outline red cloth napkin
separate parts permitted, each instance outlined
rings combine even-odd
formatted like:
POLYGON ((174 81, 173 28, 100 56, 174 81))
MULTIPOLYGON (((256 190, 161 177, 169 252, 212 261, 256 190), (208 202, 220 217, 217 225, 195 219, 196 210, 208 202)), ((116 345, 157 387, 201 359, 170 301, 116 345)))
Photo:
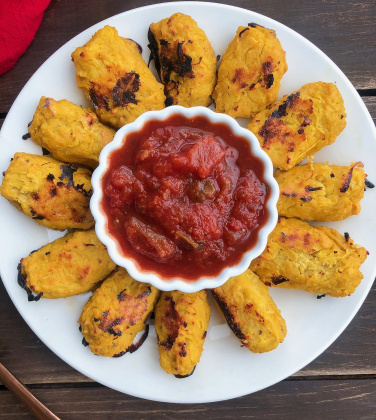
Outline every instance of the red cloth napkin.
POLYGON ((48 5, 51 0, 0 0, 0 75, 6 72, 13 67, 19 58, 25 51, 33 39, 39 27, 42 20, 43 14, 48 5))

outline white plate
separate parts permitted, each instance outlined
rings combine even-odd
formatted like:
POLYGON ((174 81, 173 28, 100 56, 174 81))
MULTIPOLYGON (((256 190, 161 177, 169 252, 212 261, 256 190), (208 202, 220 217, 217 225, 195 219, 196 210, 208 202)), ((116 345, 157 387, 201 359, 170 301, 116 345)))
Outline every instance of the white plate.
MULTIPOLYGON (((361 268, 365 278, 352 297, 337 299, 329 297, 319 300, 314 295, 301 291, 272 289, 271 293, 286 320, 288 332, 285 342, 274 351, 264 354, 254 354, 242 347, 224 323, 214 308, 201 361, 192 377, 180 380, 166 374, 159 365, 155 332, 152 327, 150 336, 137 352, 115 359, 94 356, 89 349, 81 345, 82 336, 78 329, 77 319, 90 293, 66 299, 28 302, 26 294, 17 284, 17 264, 21 258, 60 235, 42 227, 19 212, 4 199, 0 199, 0 272, 7 291, 22 316, 32 329, 47 346, 71 366, 91 378, 107 386, 128 394, 153 400, 185 403, 218 401, 251 393, 271 385, 289 376, 309 363, 327 348, 347 326, 365 299, 376 273, 376 242, 374 236, 376 229, 376 191, 367 189, 363 200, 361 213, 344 221, 326 224, 342 232, 348 231, 355 241, 369 249, 370 256, 361 268)), ((178 11, 191 15, 205 31, 216 53, 222 55, 238 26, 254 22, 275 30, 286 52, 289 69, 282 81, 281 95, 292 92, 308 82, 323 81, 336 83, 344 99, 347 113, 347 127, 334 144, 317 153, 315 161, 343 164, 361 160, 371 181, 376 182, 376 131, 366 108, 354 88, 340 70, 317 48, 295 32, 273 20, 249 11, 224 5, 195 2, 181 2, 156 5, 133 10, 110 18, 90 28, 72 39, 47 60, 33 76, 18 96, 3 125, 0 135, 0 171, 5 170, 15 152, 21 151, 41 154, 41 149, 30 141, 21 140, 42 94, 57 99, 68 99, 78 104, 87 105, 83 95, 76 87, 75 70, 70 58, 72 51, 89 40, 95 31, 107 24, 115 26, 122 36, 132 38, 142 45, 144 59, 148 60, 147 33, 149 25, 178 11)))

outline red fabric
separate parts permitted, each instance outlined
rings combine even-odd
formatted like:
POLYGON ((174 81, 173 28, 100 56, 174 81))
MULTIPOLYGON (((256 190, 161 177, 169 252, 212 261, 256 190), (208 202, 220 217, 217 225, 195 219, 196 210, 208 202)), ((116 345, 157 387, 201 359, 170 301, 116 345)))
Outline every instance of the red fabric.
POLYGON ((39 27, 42 20, 43 14, 48 5, 51 0, 0 0, 0 74, 3 74, 13 67, 19 58, 25 51, 33 39, 39 27))

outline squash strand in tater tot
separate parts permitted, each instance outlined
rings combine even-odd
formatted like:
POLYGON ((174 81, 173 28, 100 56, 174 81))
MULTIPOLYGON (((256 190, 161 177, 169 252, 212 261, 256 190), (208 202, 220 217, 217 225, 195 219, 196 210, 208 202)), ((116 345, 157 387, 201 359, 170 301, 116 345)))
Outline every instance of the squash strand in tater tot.
POLYGON ((97 237, 94 229, 86 231, 76 231, 54 241, 31 253, 28 257, 22 258, 18 267, 18 284, 26 290, 29 300, 37 300, 41 297, 52 299, 68 297, 89 291, 96 284, 104 279, 115 269, 116 265, 110 258, 106 248, 97 237))
POLYGON ((223 112, 235 118, 249 118, 265 108, 277 100, 281 80, 287 69, 285 53, 274 31, 253 23, 249 23, 248 27, 239 27, 235 36, 228 46, 218 70, 218 81, 213 94, 217 112, 223 112))
POLYGON ((288 217, 295 217, 309 221, 335 221, 342 220, 352 215, 358 214, 361 210, 360 201, 363 198, 366 174, 362 168, 357 168, 356 165, 362 166, 361 161, 349 166, 344 166, 330 165, 318 163, 297 166, 285 172, 277 170, 274 175, 279 185, 280 191, 280 196, 277 205, 278 215, 288 217))
POLYGON ((248 270, 246 272, 236 277, 231 278, 222 286, 212 289, 212 293, 217 307, 226 320, 229 326, 241 343, 251 351, 255 353, 261 353, 270 351, 276 348, 284 340, 287 331, 286 324, 273 300, 269 295, 269 291, 267 287, 252 271, 248 270))
POLYGON ((207 297, 206 290, 193 293, 184 293, 179 291, 163 292, 157 305, 155 311, 155 328, 157 333, 158 345, 161 366, 167 373, 172 374, 179 378, 190 376, 193 372, 200 359, 204 343, 209 322, 211 309, 207 297))
POLYGON ((353 293, 363 277, 360 267, 367 257, 366 249, 356 244, 347 235, 343 236, 333 229, 321 226, 311 226, 306 222, 293 218, 280 218, 273 232, 269 235, 266 248, 260 256, 252 261, 250 267, 266 285, 295 289, 302 289, 312 293, 326 294, 335 297, 344 297, 353 293))
POLYGON ((116 29, 108 25, 96 32, 92 38, 83 46, 76 49, 72 54, 72 59, 76 68, 77 83, 79 88, 83 90, 87 98, 91 101, 100 120, 118 128, 133 121, 140 115, 147 111, 163 109, 165 98, 162 84, 158 83, 154 76, 142 58, 137 44, 132 40, 120 37, 116 29))
POLYGON ((42 97, 37 108, 30 126, 29 131, 32 141, 49 151, 54 158, 65 162, 81 164, 88 166, 94 169, 98 166, 99 160, 99 155, 104 146, 112 140, 115 134, 114 130, 100 123, 97 117, 90 109, 86 109, 76 105, 66 100, 55 101, 51 98, 42 97))
POLYGON ((124 268, 118 267, 95 291, 84 307, 79 322, 84 339, 83 343, 87 343, 91 351, 95 354, 110 357, 118 357, 128 352, 133 352, 142 344, 143 339, 139 345, 134 344, 135 336, 143 330, 148 331, 147 323, 159 295, 159 291, 154 287, 146 283, 141 283, 131 278, 124 268))
POLYGON ((290 95, 286 95, 279 101, 265 110, 255 115, 248 125, 248 129, 254 133, 258 139, 262 148, 269 156, 275 167, 284 170, 290 169, 299 163, 306 157, 315 153, 325 146, 334 142, 346 125, 346 116, 343 99, 337 87, 332 83, 317 82, 307 84, 290 95))
POLYGON ((154 61, 162 82, 165 86, 166 105, 179 105, 187 107, 198 106, 207 106, 212 102, 210 97, 216 82, 216 57, 208 39, 203 31, 191 17, 181 13, 177 13, 168 18, 150 25, 148 36, 150 44, 151 56, 154 61))
POLYGON ((26 153, 16 153, 9 167, 6 171, 0 190, 1 195, 5 198, 19 210, 39 224, 51 229, 62 230, 78 228, 79 229, 90 229, 94 224, 94 220, 89 208, 90 198, 92 194, 91 171, 85 168, 81 168, 55 160, 51 157, 35 155, 26 153))

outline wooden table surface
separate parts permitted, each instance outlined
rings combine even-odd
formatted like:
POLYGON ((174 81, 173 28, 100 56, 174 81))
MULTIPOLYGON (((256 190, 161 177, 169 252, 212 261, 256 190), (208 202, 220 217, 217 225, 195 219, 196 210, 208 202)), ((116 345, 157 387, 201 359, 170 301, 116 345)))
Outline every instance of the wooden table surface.
MULTIPOLYGON (((219 403, 187 405, 159 403, 140 399, 116 392, 90 380, 66 364, 48 349, 29 328, 15 308, 0 281, 0 361, 31 389, 34 394, 62 419, 107 419, 125 417, 132 419, 207 419, 269 418, 292 419, 296 418, 313 419, 376 419, 376 344, 375 325, 376 287, 373 288, 359 312, 340 338, 316 360, 289 378, 269 388, 247 396, 219 403)), ((347 1, 333 0, 310 1, 306 0, 234 0, 231 4, 263 14, 290 27, 311 41, 329 56, 345 73, 358 91, 375 121, 376 113, 376 2, 372 0, 347 1)), ((155 0, 79 0, 52 0, 46 11, 39 31, 29 48, 13 69, 0 77, 0 125, 23 86, 43 62, 56 50, 74 36, 94 24, 115 14, 138 7, 155 3, 155 0)), ((0 384, 0 419, 27 419, 32 417, 28 412, 6 388, 0 384)))

